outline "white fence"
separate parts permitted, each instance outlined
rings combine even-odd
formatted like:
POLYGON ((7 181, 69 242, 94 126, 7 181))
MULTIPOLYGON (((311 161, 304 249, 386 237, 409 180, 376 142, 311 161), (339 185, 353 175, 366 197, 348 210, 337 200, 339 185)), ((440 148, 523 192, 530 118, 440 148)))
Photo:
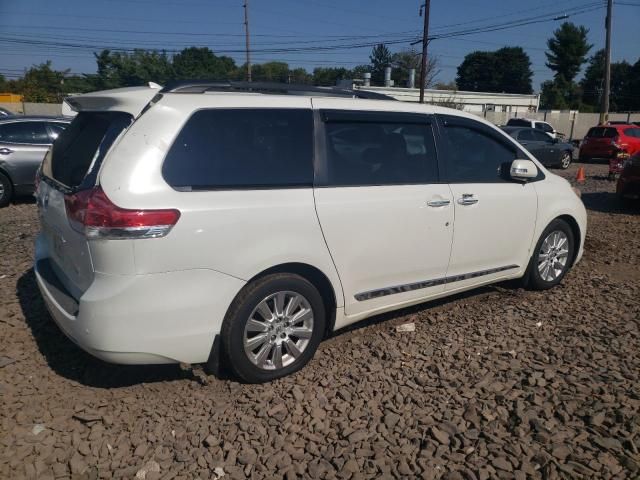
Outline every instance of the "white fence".
MULTIPOLYGON (((527 116, 525 117, 545 121, 549 123, 559 132, 563 133, 567 139, 583 139, 589 129, 599 123, 599 113, 582 113, 575 111, 568 112, 554 111, 545 112, 541 111, 535 113, 528 113, 525 115, 516 115, 519 117, 527 116)), ((477 114, 497 125, 505 125, 509 119, 517 116, 513 113, 509 112, 486 112, 477 114)), ((635 113, 609 113, 609 120, 627 121, 629 122, 640 121, 640 112, 635 113)))

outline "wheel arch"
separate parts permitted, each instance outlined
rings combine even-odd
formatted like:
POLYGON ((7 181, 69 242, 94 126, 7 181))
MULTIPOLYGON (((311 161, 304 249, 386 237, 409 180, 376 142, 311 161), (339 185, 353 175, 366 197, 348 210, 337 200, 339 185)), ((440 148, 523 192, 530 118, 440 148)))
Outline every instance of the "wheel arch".
POLYGON ((575 245, 574 251, 571 260, 571 265, 573 265, 581 246, 581 233, 580 228, 576 219, 572 216, 567 214, 563 214, 555 218, 554 220, 562 220, 568 224, 572 231, 574 237, 575 245))
POLYGON ((276 273, 287 273, 296 274, 301 276, 313 284, 318 290, 322 298, 327 316, 327 322, 325 336, 331 333, 334 328, 336 317, 337 300, 334 287, 326 274, 316 267, 309 264, 303 263, 292 262, 290 263, 285 263, 273 266, 257 274, 248 281, 247 284, 265 276, 276 273))
POLYGON ((7 177, 12 185, 13 187, 14 185, 14 183, 12 178, 10 174, 7 169, 3 168, 0 164, 0 174, 2 174, 7 177))

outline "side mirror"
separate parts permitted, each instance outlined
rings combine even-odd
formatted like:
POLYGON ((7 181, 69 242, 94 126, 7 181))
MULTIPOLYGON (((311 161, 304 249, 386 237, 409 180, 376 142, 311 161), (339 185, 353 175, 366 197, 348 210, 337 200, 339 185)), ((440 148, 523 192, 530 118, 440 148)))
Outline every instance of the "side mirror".
POLYGON ((510 177, 515 180, 521 181, 525 181, 536 178, 538 175, 538 169, 534 162, 530 160, 520 159, 516 159, 511 163, 510 172, 510 177))
POLYGON ((556 137, 554 138, 552 138, 552 143, 555 144, 559 143, 559 139, 556 137))

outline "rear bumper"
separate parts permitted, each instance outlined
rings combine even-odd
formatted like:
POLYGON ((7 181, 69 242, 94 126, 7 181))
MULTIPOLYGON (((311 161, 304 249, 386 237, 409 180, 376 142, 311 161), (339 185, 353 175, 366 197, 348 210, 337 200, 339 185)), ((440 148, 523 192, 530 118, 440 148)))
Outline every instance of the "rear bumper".
POLYGON ((228 307, 245 282, 234 277, 210 270, 199 269, 142 275, 109 275, 96 273, 91 286, 76 300, 56 280, 53 269, 48 268, 49 257, 44 256, 42 245, 37 245, 35 271, 37 282, 48 309, 57 325, 73 342, 92 355, 108 362, 124 364, 199 363, 208 361, 215 335, 219 332, 228 307))

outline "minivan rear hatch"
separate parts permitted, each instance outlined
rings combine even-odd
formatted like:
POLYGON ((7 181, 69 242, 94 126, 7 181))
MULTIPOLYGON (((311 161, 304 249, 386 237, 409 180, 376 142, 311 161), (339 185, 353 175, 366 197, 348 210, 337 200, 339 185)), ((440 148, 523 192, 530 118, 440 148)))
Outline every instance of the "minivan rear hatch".
POLYGON ((61 134, 45 157, 40 172, 40 181, 37 192, 38 206, 41 222, 42 240, 46 246, 47 262, 69 293, 77 300, 93 281, 94 271, 88 242, 83 232, 73 228, 68 215, 69 202, 78 193, 95 187, 100 166, 107 153, 117 139, 133 121, 133 116, 130 112, 114 111, 80 111, 66 130, 61 134))

